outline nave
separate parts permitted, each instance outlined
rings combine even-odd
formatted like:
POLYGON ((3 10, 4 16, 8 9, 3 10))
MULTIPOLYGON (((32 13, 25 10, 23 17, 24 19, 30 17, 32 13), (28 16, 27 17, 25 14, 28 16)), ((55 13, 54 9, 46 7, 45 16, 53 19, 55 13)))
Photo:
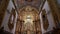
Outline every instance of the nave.
POLYGON ((60 0, 0 0, 0 34, 60 34, 60 0))

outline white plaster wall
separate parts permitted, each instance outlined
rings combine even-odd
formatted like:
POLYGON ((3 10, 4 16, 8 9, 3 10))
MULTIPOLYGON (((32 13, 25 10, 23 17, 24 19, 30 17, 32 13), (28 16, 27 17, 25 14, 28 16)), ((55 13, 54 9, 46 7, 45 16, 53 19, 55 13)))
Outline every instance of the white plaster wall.
POLYGON ((13 4, 12 0, 10 0, 9 3, 8 7, 7 8, 11 13, 12 8, 16 9, 15 8, 13 4))
POLYGON ((14 4, 13 6, 12 0, 10 0, 6 11, 2 24, 1 28, 3 26, 4 26, 4 30, 10 32, 14 34, 15 33, 16 23, 17 18, 17 14, 16 12, 16 17, 14 27, 12 30, 9 30, 8 26, 8 22, 10 14, 9 12, 8 14, 7 10, 9 10, 10 13, 12 9, 13 7, 15 10, 14 4))
POLYGON ((44 5, 42 10, 45 9, 46 11, 47 17, 49 24, 49 26, 47 30, 48 31, 44 30, 43 25, 43 23, 41 15, 42 11, 40 14, 41 25, 42 33, 42 34, 51 30, 52 30, 55 25, 54 24, 53 18, 51 13, 50 8, 47 1, 46 1, 44 5))

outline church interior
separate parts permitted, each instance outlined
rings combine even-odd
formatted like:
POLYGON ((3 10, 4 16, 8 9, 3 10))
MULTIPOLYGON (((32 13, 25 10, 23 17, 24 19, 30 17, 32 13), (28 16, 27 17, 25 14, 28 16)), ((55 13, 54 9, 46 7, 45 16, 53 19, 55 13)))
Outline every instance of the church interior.
POLYGON ((0 0, 0 34, 60 34, 60 0, 0 0))

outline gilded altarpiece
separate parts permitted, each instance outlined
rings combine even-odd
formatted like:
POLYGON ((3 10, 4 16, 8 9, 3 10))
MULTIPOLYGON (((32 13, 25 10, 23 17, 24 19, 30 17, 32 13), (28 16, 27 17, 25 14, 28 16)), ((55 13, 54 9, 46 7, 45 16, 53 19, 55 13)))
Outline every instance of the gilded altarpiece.
POLYGON ((41 34, 41 28, 40 19, 38 19, 36 23, 36 34, 41 34))
POLYGON ((42 34, 41 29, 40 19, 37 19, 39 20, 33 21, 35 27, 34 30, 34 34, 42 34))
POLYGON ((15 34, 19 34, 20 31, 20 34, 21 34, 21 28, 20 21, 21 20, 17 19, 16 28, 15 34), (18 25, 17 26, 17 24, 18 24, 18 25))
POLYGON ((43 27, 46 31, 48 29, 49 25, 46 12, 45 10, 46 9, 42 10, 42 17, 43 23, 43 27))

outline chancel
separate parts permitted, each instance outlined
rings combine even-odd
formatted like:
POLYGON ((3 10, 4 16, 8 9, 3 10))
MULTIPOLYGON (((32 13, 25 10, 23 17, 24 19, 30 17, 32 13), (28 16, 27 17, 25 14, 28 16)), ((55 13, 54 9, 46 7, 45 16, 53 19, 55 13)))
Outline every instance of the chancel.
POLYGON ((0 0, 0 34, 60 34, 60 0, 0 0))

